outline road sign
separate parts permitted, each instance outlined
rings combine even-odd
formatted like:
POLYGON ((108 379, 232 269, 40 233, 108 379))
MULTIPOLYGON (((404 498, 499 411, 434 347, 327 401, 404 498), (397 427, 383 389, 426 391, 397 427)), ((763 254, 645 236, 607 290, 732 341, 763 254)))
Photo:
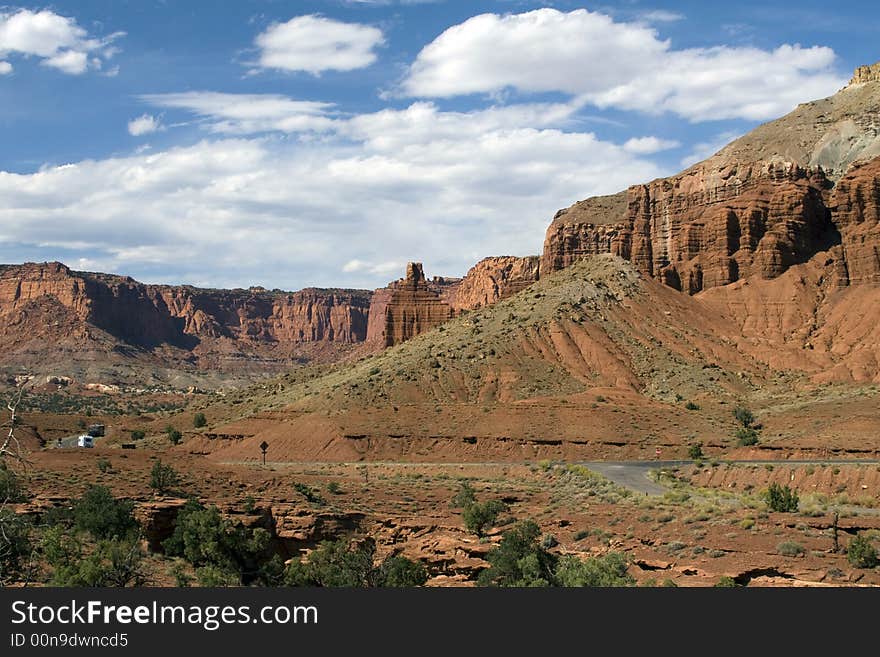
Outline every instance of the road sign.
POLYGON ((263 464, 264 466, 266 463, 266 453, 269 446, 267 442, 264 440, 259 446, 261 450, 262 454, 262 458, 263 464))

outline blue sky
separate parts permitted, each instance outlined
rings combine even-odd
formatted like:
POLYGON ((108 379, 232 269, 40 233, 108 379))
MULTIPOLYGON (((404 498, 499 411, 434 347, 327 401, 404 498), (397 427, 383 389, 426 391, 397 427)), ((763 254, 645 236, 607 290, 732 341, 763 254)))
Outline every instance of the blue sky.
POLYGON ((559 2, 251 1, 123 2, 119 0, 80 0, 50 4, 22 3, 0 9, 0 261, 62 260, 74 268, 122 272, 145 281, 220 286, 262 285, 290 289, 311 286, 375 287, 401 275, 406 260, 422 260, 428 274, 459 275, 487 255, 540 253, 545 228, 558 207, 677 171, 756 125, 813 98, 831 94, 845 84, 855 66, 880 60, 880 19, 874 3, 772 2, 559 2))

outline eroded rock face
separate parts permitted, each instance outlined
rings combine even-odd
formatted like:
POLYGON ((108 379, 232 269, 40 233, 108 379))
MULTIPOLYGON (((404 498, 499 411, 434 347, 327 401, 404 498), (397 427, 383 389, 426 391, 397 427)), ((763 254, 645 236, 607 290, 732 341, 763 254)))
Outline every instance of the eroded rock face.
POLYGON ((612 196, 588 199, 558 212, 546 235, 541 265, 542 274, 558 270, 587 255, 611 253, 632 261, 640 272, 691 294, 753 276, 770 279, 824 251, 843 252, 833 274, 841 284, 874 281, 880 270, 876 224, 880 141, 880 64, 858 69, 850 85, 830 98, 801 105, 788 116, 762 126, 735 141, 710 158, 673 177, 652 181, 612 196))
POLYGON ((832 205, 834 221, 840 231, 845 269, 845 283, 855 284, 880 282, 880 157, 863 165, 853 167, 849 173, 839 181, 832 197, 832 205))
POLYGON ((458 283, 460 279, 448 279, 436 277, 430 282, 426 280, 421 263, 408 263, 406 277, 392 283, 387 288, 374 292, 374 303, 370 310, 370 320, 367 333, 369 339, 383 346, 388 347, 401 343, 452 318, 454 314, 452 307, 441 298, 444 291, 458 283))
POLYGON ((470 269, 465 277, 446 296, 446 301, 457 312, 474 309, 490 305, 519 292, 538 280, 540 268, 540 259, 536 256, 520 257, 503 256, 486 258, 470 269))
POLYGON ((20 333, 26 329, 28 318, 45 329, 48 317, 55 317, 54 323, 64 322, 65 333, 78 332, 85 338, 93 327, 126 344, 142 349, 151 349, 164 345, 209 351, 220 341, 249 346, 254 349, 319 342, 352 344, 366 340, 367 320, 371 296, 369 291, 307 289, 291 293, 254 288, 247 290, 207 290, 186 286, 145 285, 127 277, 75 272, 60 263, 27 264, 0 268, 0 316, 20 333))
POLYGON ((462 312, 489 305, 518 292, 539 279, 540 260, 537 256, 524 257, 503 256, 486 258, 473 267, 463 279, 443 277, 426 278, 421 263, 408 263, 406 276, 373 293, 366 341, 385 347, 396 345, 445 322, 462 312))

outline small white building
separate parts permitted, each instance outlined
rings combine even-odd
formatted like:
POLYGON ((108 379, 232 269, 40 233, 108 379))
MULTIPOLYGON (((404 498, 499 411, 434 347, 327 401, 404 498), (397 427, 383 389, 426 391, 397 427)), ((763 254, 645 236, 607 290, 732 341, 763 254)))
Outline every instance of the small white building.
POLYGON ((94 448, 94 438, 89 435, 80 435, 77 440, 77 446, 83 448, 94 448))

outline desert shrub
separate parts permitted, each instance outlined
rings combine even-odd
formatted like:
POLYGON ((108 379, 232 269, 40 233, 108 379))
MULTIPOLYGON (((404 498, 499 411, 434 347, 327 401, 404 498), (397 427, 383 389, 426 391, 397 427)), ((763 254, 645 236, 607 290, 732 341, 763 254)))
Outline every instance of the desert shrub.
POLYGON ((858 535, 851 540, 847 548, 847 558, 851 565, 857 568, 875 568, 878 564, 878 556, 877 551, 869 539, 862 535, 858 535))
POLYGON ((0 509, 0 585, 5 585, 16 581, 22 574, 28 562, 32 549, 29 524, 26 518, 7 509, 0 509))
POLYGON ((753 446, 759 442, 758 433, 753 427, 739 427, 735 433, 735 437, 739 446, 753 446))
POLYGON ((740 423, 742 427, 747 428, 751 427, 755 422, 755 416, 748 408, 741 406, 737 406, 733 412, 734 418, 740 423))
POLYGON ((460 486, 458 491, 452 499, 450 505, 454 508, 465 508, 476 502, 476 496, 473 488, 468 481, 464 480, 460 482, 460 486))
POLYGON ((309 486, 300 482, 294 482, 293 487, 296 491, 303 495, 309 502, 317 504, 324 504, 325 502, 321 495, 314 490, 309 486))
POLYGON ((347 540, 341 539, 336 541, 326 541, 308 555, 307 561, 292 561, 285 570, 284 580, 287 585, 294 586, 343 587, 371 587, 374 568, 373 561, 376 545, 370 540, 357 545, 350 545, 347 540))
POLYGON ((194 428, 202 428, 207 426, 207 420, 205 414, 201 412, 199 412, 194 415, 193 420, 193 424, 194 428))
POLYGON ((327 491, 331 494, 336 495, 341 493, 341 488, 339 483, 335 481, 332 481, 327 483, 326 487, 327 491))
POLYGON ((527 520, 520 522, 503 534, 500 544, 487 553, 486 558, 491 566, 480 573, 477 582, 480 586, 518 587, 552 586, 556 582, 555 571, 558 558, 539 545, 540 528, 534 521, 527 520))
POLYGON ((429 577, 427 571, 421 562, 411 560, 399 555, 387 557, 378 568, 374 578, 376 587, 412 587, 423 586, 429 577))
POLYGON ((284 572, 284 583, 291 586, 334 587, 412 587, 424 585, 428 578, 428 573, 422 564, 399 555, 389 556, 379 565, 374 565, 375 543, 371 538, 354 544, 345 539, 335 541, 326 541, 308 555, 307 560, 290 562, 284 572))
POLYGON ((143 430, 132 430, 130 433, 131 441, 139 441, 144 439, 146 435, 143 430))
POLYGON ((102 458, 97 461, 96 465, 101 473, 106 473, 112 470, 112 466, 110 461, 106 458, 102 458))
POLYGON ((778 554, 789 557, 796 557, 805 553, 803 546, 793 541, 785 541, 778 544, 777 549, 778 554))
POLYGON ((71 587, 113 587, 140 586, 145 583, 146 577, 142 563, 144 554, 136 537, 132 535, 122 538, 99 539, 91 550, 86 550, 83 543, 78 537, 69 535, 62 527, 51 527, 44 532, 42 540, 43 554, 51 570, 50 584, 54 586, 71 587))
POLYGON ((764 495, 764 499, 770 509, 777 512, 788 512, 792 513, 797 512, 799 501, 798 494, 787 485, 781 486, 775 482, 771 483, 764 495))
POLYGON ((555 535, 551 534, 547 534, 542 537, 541 544, 543 548, 548 549, 558 546, 558 540, 555 535))
POLYGON ((138 525, 132 513, 135 504, 130 500, 115 498, 107 487, 92 484, 86 491, 80 499, 75 502, 73 509, 74 526, 79 530, 90 532, 96 539, 124 538, 136 532, 138 525))
POLYGON ((686 410, 694 411, 698 411, 701 407, 697 404, 691 401, 688 401, 685 405, 686 410))
POLYGON ((732 577, 728 576, 722 576, 719 580, 714 586, 720 588, 734 588, 738 586, 736 582, 732 577))
POLYGON ((580 541, 590 536, 591 532, 588 530, 579 530, 574 536, 574 541, 580 541))
POLYGON ((636 580, 627 573, 627 561, 625 556, 616 552, 610 552, 602 556, 580 559, 572 555, 565 556, 560 559, 556 572, 558 585, 566 587, 617 587, 634 585, 636 580))
POLYGON ((210 564, 195 569, 195 577, 201 587, 231 587, 236 586, 241 582, 234 572, 210 564))
POLYGON ((179 512, 172 536, 164 541, 163 547, 167 555, 182 557, 197 569, 196 574, 199 578, 199 568, 210 567, 225 574, 224 578, 239 584, 276 584, 280 582, 283 567, 277 555, 272 555, 270 549, 271 536, 267 530, 259 527, 251 529, 222 517, 216 506, 205 507, 195 500, 189 500, 179 512))
POLYGON ((462 513, 462 517, 466 529, 474 533, 478 536, 483 536, 486 529, 494 526, 499 514, 506 509, 506 505, 499 500, 489 500, 483 503, 475 502, 467 506, 462 513))
POLYGON ((25 497, 25 490, 14 470, 10 469, 4 460, 0 460, 0 503, 5 501, 10 502, 17 502, 24 501, 25 497))
POLYGON ((169 425, 166 427, 165 432, 171 444, 176 445, 180 444, 182 441, 182 435, 180 431, 169 425))
POLYGON ((697 443, 693 444, 688 447, 688 458, 692 460, 701 460, 704 456, 702 449, 702 442, 697 443))
POLYGON ((179 483, 179 476, 172 466, 165 464, 159 459, 154 464, 151 470, 150 487, 156 491, 159 495, 165 495, 179 483))

